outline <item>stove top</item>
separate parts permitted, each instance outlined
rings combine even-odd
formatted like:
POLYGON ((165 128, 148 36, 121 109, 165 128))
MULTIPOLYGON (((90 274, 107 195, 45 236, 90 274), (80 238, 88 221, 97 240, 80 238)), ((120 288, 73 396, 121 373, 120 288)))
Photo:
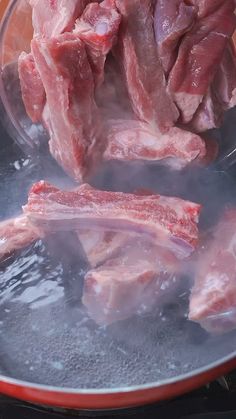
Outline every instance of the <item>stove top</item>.
POLYGON ((82 419, 97 418, 132 419, 145 419, 149 418, 162 419, 229 419, 236 419, 236 370, 234 372, 195 391, 173 400, 160 403, 156 405, 135 408, 124 410, 102 411, 69 411, 35 406, 19 401, 7 398, 3 396, 0 397, 0 419, 64 419, 80 417, 82 419))

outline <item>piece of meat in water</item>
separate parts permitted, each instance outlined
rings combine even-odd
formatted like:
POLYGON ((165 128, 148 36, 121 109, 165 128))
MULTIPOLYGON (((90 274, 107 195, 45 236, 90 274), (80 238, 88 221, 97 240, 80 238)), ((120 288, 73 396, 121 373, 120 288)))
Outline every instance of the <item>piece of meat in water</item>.
POLYGON ((103 156, 107 160, 133 161, 138 160, 148 162, 157 162, 166 165, 173 169, 181 169, 194 161, 200 161, 206 156, 206 151, 205 142, 197 135, 173 126, 166 134, 161 134, 150 127, 147 123, 134 120, 111 120, 107 122, 108 129, 107 133, 107 147, 103 156))
POLYGON ((26 216, 22 215, 11 219, 0 222, 0 260, 1 260, 9 256, 16 251, 24 248, 28 246, 34 242, 40 238, 38 237, 43 237, 43 233, 37 228, 31 224, 26 216))
POLYGON ((75 23, 76 18, 78 18, 82 13, 87 4, 91 2, 91 0, 28 0, 32 8, 32 20, 34 31, 34 36, 41 36, 47 38, 54 37, 66 31, 71 31, 75 23))
POLYGON ((182 36, 191 28, 196 18, 196 8, 182 0, 173 0, 169 1, 163 0, 157 0, 155 9, 154 20, 155 35, 158 47, 158 51, 164 71, 168 75, 176 60, 178 52, 178 46, 182 36))
POLYGON ((30 52, 29 54, 22 52, 19 57, 18 62, 18 70, 21 88, 22 97, 25 107, 27 113, 32 122, 36 123, 41 121, 43 111, 46 99, 45 91, 39 74, 35 66, 35 62, 32 54, 30 52))
POLYGON ((223 333, 231 329, 236 328, 236 210, 235 209, 226 213, 222 218, 213 232, 212 237, 205 246, 203 251, 199 258, 195 275, 194 287, 193 287, 190 298, 189 319, 196 322, 200 323, 203 328, 212 333, 223 333))
POLYGON ((136 238, 124 247, 120 255, 115 258, 108 261, 98 268, 90 270, 85 277, 83 296, 82 301, 87 309, 90 316, 94 321, 100 325, 108 325, 117 321, 123 320, 137 314, 143 314, 151 311, 156 304, 160 304, 160 308, 167 297, 173 296, 173 292, 177 285, 179 262, 168 250, 162 248, 154 247, 140 239, 136 238))
POLYGON ((152 0, 132 0, 116 0, 116 5, 122 16, 122 20, 120 28, 117 47, 115 47, 115 55, 119 64, 122 66, 125 80, 133 109, 140 120, 150 123, 154 127, 158 128, 162 132, 166 131, 172 126, 178 118, 178 112, 173 102, 166 89, 166 82, 163 70, 158 56, 153 25, 153 9, 152 0))
POLYGON ((115 0, 105 0, 100 3, 92 3, 87 6, 82 15, 76 22, 74 32, 79 35, 80 39, 82 39, 85 44, 89 60, 94 76, 96 87, 100 86, 104 80, 104 68, 107 55, 117 41, 118 30, 120 25, 121 17, 116 8, 115 4, 115 0))
MULTIPOLYGON (((199 18, 193 27, 184 37, 179 48, 177 59, 170 73, 168 84, 169 90, 173 96, 176 103, 181 112, 182 122, 186 123, 190 122, 197 109, 213 80, 223 56, 224 51, 228 41, 232 36, 236 26, 236 18, 234 14, 235 5, 233 0, 222 0, 220 7, 213 9, 212 13, 199 18)), ((203 2, 208 4, 209 2, 203 2)))
POLYGON ((89 165, 94 166, 93 163, 99 160, 99 153, 98 140, 101 128, 99 113, 94 98, 94 81, 92 72, 87 57, 85 47, 83 43, 76 34, 66 33, 52 39, 34 38, 31 44, 35 62, 45 89, 47 98, 47 116, 46 123, 49 129, 50 141, 49 145, 51 153, 64 170, 75 179, 81 181, 89 170, 89 165))
POLYGON ((118 192, 109 192, 97 190, 85 184, 71 191, 62 191, 41 180, 33 186, 29 194, 28 203, 24 208, 24 213, 28 216, 32 223, 47 230, 75 230, 87 229, 120 231, 142 233, 156 244, 168 248, 181 258, 190 255, 198 243, 198 222, 201 205, 177 198, 156 195, 140 196, 118 192))

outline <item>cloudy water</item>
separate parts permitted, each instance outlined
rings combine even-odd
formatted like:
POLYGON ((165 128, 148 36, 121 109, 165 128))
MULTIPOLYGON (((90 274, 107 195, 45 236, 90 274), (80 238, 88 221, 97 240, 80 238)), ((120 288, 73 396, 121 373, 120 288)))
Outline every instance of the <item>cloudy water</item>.
MULTIPOLYGON (((75 235, 65 233, 47 237, 44 241, 38 241, 22 251, 17 253, 0 264, 0 372, 4 375, 37 383, 76 388, 111 388, 148 383, 177 376, 208 364, 230 354, 235 351, 236 333, 232 332, 223 336, 211 337, 197 325, 187 320, 189 291, 191 278, 181 278, 180 285, 169 297, 165 305, 158 307, 149 314, 137 316, 106 328, 97 326, 87 315, 81 301, 83 285, 83 278, 88 266, 75 235)), ((186 170, 178 174, 170 173, 162 168, 138 166, 133 167, 114 165, 107 165, 92 182, 95 186, 105 189, 131 191, 137 188, 147 188, 164 194, 180 196, 204 204, 200 224, 202 232, 213 226, 226 205, 234 205, 236 186, 233 169, 227 171, 219 167, 186 170)), ((34 165, 31 160, 21 156, 17 149, 8 146, 4 149, 0 163, 0 175, 1 219, 16 215, 26 200, 28 189, 33 182, 45 177, 58 185, 70 185, 68 179, 60 176, 57 168, 53 169, 48 159, 34 165)))

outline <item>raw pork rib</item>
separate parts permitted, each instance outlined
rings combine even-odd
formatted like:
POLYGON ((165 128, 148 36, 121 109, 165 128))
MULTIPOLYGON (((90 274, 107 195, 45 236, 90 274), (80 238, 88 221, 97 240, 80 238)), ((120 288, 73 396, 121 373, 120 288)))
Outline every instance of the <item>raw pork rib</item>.
POLYGON ((168 75, 175 62, 178 52, 178 45, 181 40, 181 37, 190 29, 194 22, 196 17, 196 8, 191 5, 186 4, 184 0, 173 0, 169 1, 163 0, 157 0, 154 18, 154 24, 156 39, 158 47, 158 51, 164 71, 168 75))
POLYGON ((27 113, 31 120, 35 123, 40 122, 46 99, 45 92, 40 76, 35 66, 33 55, 31 53, 27 54, 24 52, 22 52, 18 60, 18 69, 21 87, 22 97, 27 113))
MULTIPOLYGON (((178 57, 171 71, 168 86, 181 113, 183 123, 189 123, 207 91, 209 86, 213 80, 223 56, 228 40, 232 35, 236 26, 236 18, 234 14, 235 5, 233 0, 221 0, 221 6, 217 8, 209 15, 199 19, 193 27, 184 37, 179 49, 178 57)), ((203 2, 207 4, 212 2, 203 2)), ((204 11, 201 12, 204 16, 204 11)))
POLYGON ((104 66, 107 55, 117 40, 117 35, 121 19, 121 17, 116 8, 115 4, 115 0, 105 0, 99 4, 97 3, 89 4, 86 8, 81 18, 77 20, 74 32, 78 34, 81 40, 83 40, 85 44, 89 60, 94 76, 96 86, 101 85, 104 79, 104 66))
POLYGON ((55 38, 51 39, 34 38, 31 44, 35 62, 44 86, 47 98, 47 123, 49 127, 50 141, 50 152, 67 173, 77 180, 81 180, 85 175, 88 169, 88 165, 92 160, 96 161, 98 154, 97 141, 100 131, 100 120, 94 98, 94 84, 93 75, 87 57, 84 45, 77 35, 66 33, 55 38))
POLYGON ((41 232, 30 223, 26 216, 20 216, 15 218, 0 222, 0 260, 4 259, 16 251, 28 246, 39 238, 43 236, 42 232, 41 232))
POLYGON ((202 159, 206 153, 205 143, 199 136, 187 131, 182 130, 176 127, 170 129, 167 133, 163 134, 158 133, 151 128, 147 123, 141 122, 134 120, 120 120, 118 119, 109 121, 108 130, 108 136, 107 147, 103 157, 107 160, 121 160, 126 161, 141 160, 150 162, 153 161, 158 161, 174 169, 181 169, 193 161, 202 159))
POLYGON ((197 204, 177 198, 168 197, 157 195, 141 196, 119 192, 109 192, 96 190, 85 184, 72 191, 62 191, 42 181, 33 186, 29 194, 28 203, 24 208, 24 212, 34 225, 54 231, 60 230, 83 229, 107 230, 143 233, 156 244, 169 248, 180 257, 186 257, 193 251, 198 241, 198 230, 197 225, 201 206, 197 204))
POLYGON ((232 210, 224 215, 217 227, 209 244, 205 246, 205 251, 199 258, 194 286, 191 295, 190 300, 189 319, 199 323, 208 331, 214 333, 220 333, 235 328, 236 324, 236 210, 232 210))
POLYGON ((176 285, 176 274, 178 271, 178 261, 170 252, 165 249, 151 246, 144 242, 137 239, 122 249, 122 254, 116 258, 108 261, 99 268, 91 270, 86 274, 82 301, 87 309, 90 316, 97 323, 101 325, 107 325, 119 320, 123 320, 131 316, 151 311, 156 303, 163 304, 163 299, 176 285))
POLYGON ((153 25, 152 6, 152 0, 116 0, 116 5, 122 16, 121 28, 119 34, 118 44, 116 50, 116 55, 118 62, 122 65, 127 87, 134 112, 140 120, 150 123, 153 128, 157 128, 162 132, 167 131, 174 123, 178 117, 178 113, 176 108, 166 90, 166 83, 162 67, 158 57, 153 25))
POLYGON ((78 18, 82 13, 87 4, 91 2, 90 0, 28 0, 32 8, 32 20, 34 31, 34 36, 41 36, 47 38, 54 37, 66 31, 70 31, 73 27, 75 23, 76 18, 78 18))

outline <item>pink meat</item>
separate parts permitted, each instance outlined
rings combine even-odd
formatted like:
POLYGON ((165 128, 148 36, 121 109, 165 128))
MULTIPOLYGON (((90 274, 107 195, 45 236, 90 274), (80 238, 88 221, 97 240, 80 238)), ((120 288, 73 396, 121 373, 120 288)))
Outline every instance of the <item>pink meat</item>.
POLYGON ((204 253, 200 257, 198 263, 195 280, 190 299, 189 319, 199 323, 208 331, 214 333, 222 333, 231 329, 236 328, 236 210, 234 209, 224 215, 213 233, 212 239, 205 247, 204 253))
POLYGON ((181 38, 192 26, 196 18, 196 8, 191 5, 186 4, 184 0, 173 0, 169 1, 163 0, 157 0, 156 5, 154 19, 155 34, 158 47, 158 51, 164 71, 168 75, 176 60, 178 52, 178 45, 181 40, 181 38))
POLYGON ((28 246, 42 236, 42 232, 30 223, 26 216, 22 215, 15 218, 0 222, 0 260, 4 259, 16 251, 28 246))
POLYGON ((22 52, 18 60, 18 69, 20 81, 22 96, 26 111, 32 122, 36 123, 41 120, 42 114, 44 107, 46 98, 45 95, 45 91, 39 74, 35 66, 33 55, 31 53, 27 54, 24 52, 22 52))
POLYGON ((115 0, 104 0, 101 4, 94 3, 87 6, 80 19, 76 21, 75 31, 83 41, 85 44, 90 64, 94 75, 96 87, 97 86, 101 85, 104 79, 104 67, 107 55, 117 41, 117 36, 120 23, 121 17, 116 8, 115 4, 115 0))
POLYGON ((171 71, 168 84, 169 90, 172 94, 177 105, 181 112, 182 121, 187 124, 192 118, 213 80, 223 56, 228 40, 232 35, 236 26, 236 19, 234 13, 235 6, 233 0, 223 1, 222 5, 211 14, 199 19, 190 31, 184 37, 179 49, 178 57, 171 71))
POLYGON ((220 127, 223 121, 224 110, 221 102, 218 98, 213 86, 211 86, 204 97, 202 102, 198 108, 191 122, 190 123, 189 128, 195 132, 199 133, 204 132, 208 130, 220 127))
POLYGON ((121 28, 119 34, 118 45, 116 49, 116 56, 123 69, 125 79, 131 102, 134 111, 140 120, 150 123, 153 127, 157 128, 162 132, 167 131, 174 123, 178 117, 178 112, 166 90, 166 81, 160 61, 158 57, 153 25, 153 15, 152 0, 132 0, 116 0, 117 7, 122 16, 121 28))
POLYGON ((158 245, 169 248, 180 257, 188 256, 194 249, 198 241, 198 230, 197 225, 201 206, 197 204, 177 198, 167 197, 158 195, 140 196, 118 192, 99 191, 85 184, 72 191, 62 191, 42 181, 33 186, 29 194, 28 204, 24 207, 24 211, 34 225, 51 230, 69 230, 74 229, 79 230, 84 229, 107 230, 142 233, 158 245))
POLYGON ((117 321, 126 319, 133 315, 140 314, 151 311, 156 303, 163 304, 164 297, 170 293, 176 285, 176 273, 178 270, 178 262, 172 254, 164 249, 148 245, 141 240, 136 240, 125 248, 120 256, 107 262, 100 267, 92 270, 86 274, 85 279, 83 296, 82 300, 91 318, 100 325, 107 325, 117 321))
MULTIPOLYGON (((124 232, 105 231, 87 230, 82 230, 77 233, 84 252, 91 267, 94 268, 102 264, 108 260, 117 256, 121 254, 123 248, 130 244, 134 242, 134 238, 140 241, 140 236, 133 234, 128 234, 124 232)), ((141 196, 153 195, 152 191, 140 189, 133 192, 137 195, 141 196)))
MULTIPOLYGON (((207 17, 208 16, 215 12, 218 9, 224 4, 225 0, 213 0, 209 1, 203 0, 187 0, 189 4, 196 7, 198 13, 198 17, 201 18, 207 17)), ((230 1, 232 0, 228 0, 230 1)))
POLYGON ((148 162, 159 162, 168 166, 174 169, 181 169, 190 163, 197 160, 200 161, 206 154, 205 142, 197 135, 176 127, 172 128, 165 134, 161 134, 153 130, 148 124, 134 120, 110 120, 108 127, 108 136, 107 147, 103 157, 107 160, 114 160, 131 161, 140 160, 148 162))
POLYGON ((34 31, 34 36, 38 36, 42 37, 49 38, 57 36, 63 32, 72 30, 76 20, 82 13, 87 4, 91 2, 88 0, 28 0, 32 8, 32 20, 34 31))
POLYGON ((223 121, 224 111, 228 110, 236 105, 236 58, 235 49, 232 41, 230 40, 225 49, 222 60, 219 66, 213 81, 211 85, 203 99, 192 120, 189 126, 196 132, 203 132, 207 130, 220 127, 223 121))
POLYGON ((88 261, 91 267, 94 268, 100 265, 106 261, 114 257, 127 242, 129 235, 125 233, 110 231, 83 230, 82 230, 78 232, 78 237, 82 246, 88 261))
POLYGON ((94 84, 93 75, 87 57, 84 45, 77 35, 66 33, 50 40, 39 38, 34 38, 31 45, 36 65, 43 83, 46 92, 47 100, 47 114, 46 123, 49 127, 50 141, 50 150, 52 155, 68 174, 77 180, 81 180, 87 172, 89 163, 97 159, 98 153, 97 141, 100 131, 100 120, 94 98, 94 84))
POLYGON ((230 40, 227 45, 224 52, 223 58, 216 74, 213 84, 214 89, 219 101, 220 101, 224 110, 228 110, 236 105, 236 54, 234 45, 232 40, 230 40))

